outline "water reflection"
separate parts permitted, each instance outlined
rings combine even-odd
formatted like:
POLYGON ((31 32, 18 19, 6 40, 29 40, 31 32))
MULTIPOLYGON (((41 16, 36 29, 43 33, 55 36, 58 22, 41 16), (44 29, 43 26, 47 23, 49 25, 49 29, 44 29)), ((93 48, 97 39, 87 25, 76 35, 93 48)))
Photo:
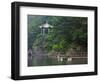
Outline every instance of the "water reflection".
POLYGON ((33 56, 32 61, 31 59, 28 63, 28 66, 44 66, 57 65, 65 65, 78 64, 87 64, 87 58, 71 58, 73 59, 69 58, 65 58, 62 60, 57 61, 59 60, 57 59, 46 56, 33 56))

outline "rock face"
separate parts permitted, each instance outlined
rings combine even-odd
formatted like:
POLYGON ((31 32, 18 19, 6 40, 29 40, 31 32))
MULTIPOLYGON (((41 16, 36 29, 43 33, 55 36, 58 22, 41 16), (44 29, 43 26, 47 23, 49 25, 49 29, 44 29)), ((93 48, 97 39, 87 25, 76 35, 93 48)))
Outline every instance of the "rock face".
POLYGON ((32 64, 33 57, 31 56, 33 56, 32 51, 30 48, 28 51, 28 66, 31 66, 32 64))

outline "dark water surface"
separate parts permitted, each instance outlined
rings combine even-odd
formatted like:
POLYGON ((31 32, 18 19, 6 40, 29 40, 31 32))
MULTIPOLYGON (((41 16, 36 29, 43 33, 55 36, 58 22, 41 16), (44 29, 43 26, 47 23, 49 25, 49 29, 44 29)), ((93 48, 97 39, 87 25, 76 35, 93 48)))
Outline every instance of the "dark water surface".
POLYGON ((79 59, 75 58, 75 60, 73 57, 72 61, 68 61, 68 58, 63 59, 62 61, 58 61, 57 59, 48 57, 49 56, 34 56, 31 61, 28 62, 28 65, 31 66, 44 66, 57 65, 66 65, 79 64, 87 64, 87 59, 85 58, 77 58, 79 59))

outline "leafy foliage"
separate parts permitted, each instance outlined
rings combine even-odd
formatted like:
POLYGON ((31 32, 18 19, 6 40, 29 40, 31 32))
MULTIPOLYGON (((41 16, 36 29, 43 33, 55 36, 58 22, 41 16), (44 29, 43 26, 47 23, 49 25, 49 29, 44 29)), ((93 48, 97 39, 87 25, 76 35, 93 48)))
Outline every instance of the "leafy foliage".
POLYGON ((36 16, 28 15, 28 48, 33 48, 33 49, 37 47, 38 48, 42 47, 42 46, 44 46, 45 49, 48 53, 52 51, 59 52, 67 53, 66 52, 67 50, 71 48, 78 48, 80 47, 83 51, 87 51, 87 18, 85 17, 72 17, 56 16, 36 16), (48 34, 45 35, 44 40, 43 39, 42 40, 41 29, 38 27, 44 23, 46 22, 44 21, 49 21, 47 22, 53 26, 53 28, 49 29, 49 30, 48 34), (43 45, 42 45, 43 40, 44 42, 44 45, 43 45))

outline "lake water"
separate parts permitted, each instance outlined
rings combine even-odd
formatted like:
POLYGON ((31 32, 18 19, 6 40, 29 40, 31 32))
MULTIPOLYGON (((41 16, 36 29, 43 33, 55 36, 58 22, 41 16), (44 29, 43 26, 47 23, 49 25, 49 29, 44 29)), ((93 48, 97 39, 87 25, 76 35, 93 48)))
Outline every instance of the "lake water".
POLYGON ((48 57, 49 56, 34 56, 30 62, 28 62, 29 66, 44 66, 57 65, 69 65, 74 64, 72 65, 77 64, 87 64, 88 63, 86 58, 80 58, 76 59, 78 58, 74 59, 74 58, 70 61, 68 61, 68 58, 63 59, 62 61, 58 61, 57 59, 48 57))

